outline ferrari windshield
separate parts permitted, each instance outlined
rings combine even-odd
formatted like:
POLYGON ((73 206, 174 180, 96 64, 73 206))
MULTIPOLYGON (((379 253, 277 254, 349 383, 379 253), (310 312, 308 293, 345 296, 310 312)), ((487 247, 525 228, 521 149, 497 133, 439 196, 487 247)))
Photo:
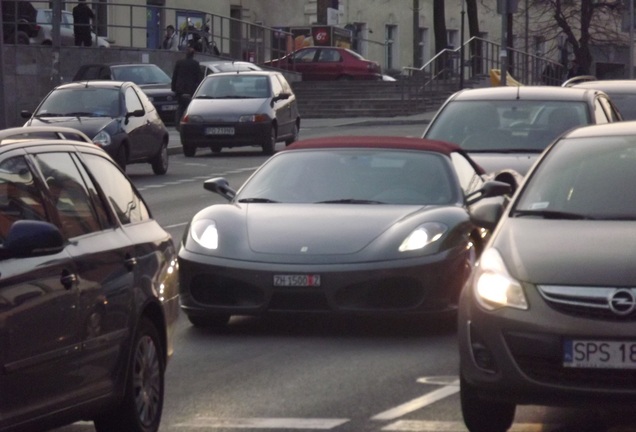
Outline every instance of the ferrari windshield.
POLYGON ((459 100, 450 102, 440 113, 427 130, 425 137, 455 143, 470 152, 541 152, 555 139, 564 132, 572 128, 590 123, 586 104, 578 101, 510 100, 503 101, 493 100, 467 101, 459 100))
POLYGON ((447 157, 432 152, 355 149, 330 149, 328 150, 296 151, 284 152, 274 157, 259 170, 254 175, 238 193, 236 201, 244 202, 259 200, 263 202, 322 203, 329 204, 384 204, 445 205, 457 202, 460 190, 447 157))
POLYGON ((521 194, 513 211, 513 216, 522 217, 539 217, 555 219, 591 219, 632 220, 636 219, 636 188, 632 187, 636 182, 636 137, 627 136, 623 137, 604 137, 569 139, 557 144, 535 170, 521 194))

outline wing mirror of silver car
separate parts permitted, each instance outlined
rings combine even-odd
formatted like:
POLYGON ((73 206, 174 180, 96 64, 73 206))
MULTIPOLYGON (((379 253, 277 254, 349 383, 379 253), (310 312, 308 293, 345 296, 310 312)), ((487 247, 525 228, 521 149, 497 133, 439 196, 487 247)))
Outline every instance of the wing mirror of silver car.
POLYGON ((228 181, 225 178, 220 177, 207 180, 204 183, 204 189, 214 192, 224 197, 229 201, 235 197, 236 193, 233 189, 229 187, 228 181))

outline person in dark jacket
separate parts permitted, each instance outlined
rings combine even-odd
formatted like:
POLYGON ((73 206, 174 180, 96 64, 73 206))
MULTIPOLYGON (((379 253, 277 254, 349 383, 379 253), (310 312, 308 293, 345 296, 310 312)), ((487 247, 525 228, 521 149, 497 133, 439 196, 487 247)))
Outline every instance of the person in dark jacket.
POLYGON ((95 16, 92 10, 86 5, 85 0, 79 0, 79 3, 74 7, 72 11, 74 23, 74 28, 75 46, 85 46, 89 47, 92 46, 91 22, 95 20, 95 16))
POLYGON ((177 61, 173 70, 171 88, 176 95, 178 103, 178 107, 175 120, 178 128, 180 120, 188 105, 190 98, 184 95, 191 96, 195 91, 203 77, 203 73, 198 61, 194 57, 195 49, 190 43, 186 49, 186 57, 177 61))

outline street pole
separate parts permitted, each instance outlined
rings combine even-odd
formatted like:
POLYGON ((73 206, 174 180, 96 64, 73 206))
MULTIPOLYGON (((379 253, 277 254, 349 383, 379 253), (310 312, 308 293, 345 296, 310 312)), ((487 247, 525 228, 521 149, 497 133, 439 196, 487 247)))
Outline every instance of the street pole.
POLYGON ((507 22, 508 0, 501 0, 501 15, 502 19, 501 30, 501 38, 500 61, 500 86, 507 86, 507 70, 508 66, 507 51, 507 22))
POLYGON ((629 11, 630 22, 629 33, 629 79, 634 79, 634 0, 630 0, 629 11))
MULTIPOLYGON (((4 51, 3 28, 3 19, 0 19, 0 129, 4 129, 8 127, 7 120, 4 87, 5 82, 4 51)), ((0 2, 0 16, 2 16, 2 2, 0 2)))
POLYGON ((464 88, 464 46, 465 40, 464 42, 465 36, 465 10, 464 6, 465 0, 461 0, 461 26, 460 37, 461 41, 460 50, 460 84, 459 88, 462 89, 464 88))

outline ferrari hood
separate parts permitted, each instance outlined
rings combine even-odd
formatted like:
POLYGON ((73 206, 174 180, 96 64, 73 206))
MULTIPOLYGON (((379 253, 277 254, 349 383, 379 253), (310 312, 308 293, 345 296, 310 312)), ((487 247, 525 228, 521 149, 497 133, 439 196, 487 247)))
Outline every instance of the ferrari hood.
POLYGON ((636 279, 636 267, 634 263, 636 256, 636 232, 633 228, 634 222, 622 221, 554 220, 529 218, 509 218, 500 227, 493 246, 498 249, 506 264, 508 271, 518 280, 539 284, 554 284, 592 286, 634 286, 636 279))
POLYGON ((418 206, 387 206, 383 205, 371 206, 327 204, 319 208, 315 205, 295 205, 293 210, 280 208, 286 204, 270 205, 254 205, 250 204, 246 213, 246 228, 250 249, 257 253, 322 255, 351 254, 358 252, 391 227, 414 212, 423 208, 418 206))
POLYGON ((26 124, 28 126, 37 126, 48 125, 70 127, 78 130, 82 132, 92 139, 99 132, 112 122, 117 120, 110 117, 43 117, 30 119, 26 124))

